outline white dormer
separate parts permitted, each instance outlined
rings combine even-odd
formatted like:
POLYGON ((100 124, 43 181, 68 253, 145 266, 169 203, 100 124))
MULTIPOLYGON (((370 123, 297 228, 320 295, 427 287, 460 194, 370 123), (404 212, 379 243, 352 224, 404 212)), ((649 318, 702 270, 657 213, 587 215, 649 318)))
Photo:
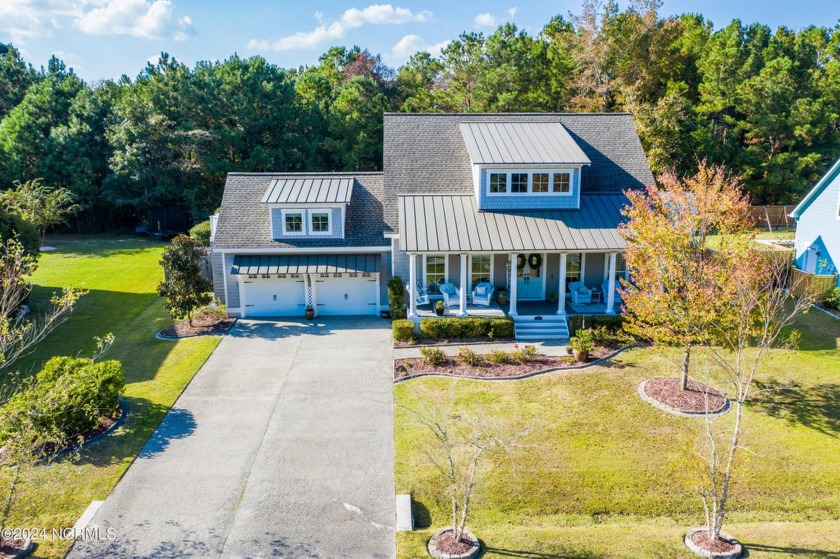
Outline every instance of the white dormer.
POLYGON ((579 208, 581 168, 592 163, 562 124, 555 122, 461 122, 460 129, 471 160, 475 194, 479 210, 507 210, 570 209, 579 208))
POLYGON ((344 226, 347 207, 351 201, 354 178, 324 178, 299 178, 279 179, 272 181, 262 198, 261 203, 269 207, 271 235, 274 240, 307 239, 344 239, 344 226))

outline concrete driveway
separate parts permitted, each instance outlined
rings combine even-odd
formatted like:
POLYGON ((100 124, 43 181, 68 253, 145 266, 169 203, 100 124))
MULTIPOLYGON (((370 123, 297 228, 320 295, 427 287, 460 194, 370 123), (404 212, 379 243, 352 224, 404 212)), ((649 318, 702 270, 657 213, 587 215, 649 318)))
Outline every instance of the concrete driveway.
POLYGON ((239 321, 194 378, 88 526, 116 530, 115 540, 78 540, 69 557, 322 557, 383 558, 395 556, 393 406, 389 323, 378 318, 332 317, 311 322, 239 321))

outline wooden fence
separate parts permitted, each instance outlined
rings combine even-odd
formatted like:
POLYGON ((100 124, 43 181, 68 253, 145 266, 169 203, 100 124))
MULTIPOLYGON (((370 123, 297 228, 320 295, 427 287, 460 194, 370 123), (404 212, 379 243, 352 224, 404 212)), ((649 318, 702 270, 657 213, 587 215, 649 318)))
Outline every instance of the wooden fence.
POLYGON ((826 275, 821 275, 811 274, 794 268, 792 271, 790 288, 792 293, 798 297, 809 295, 815 295, 819 298, 837 285, 838 278, 838 274, 826 275))
POLYGON ((796 204, 788 205, 768 205, 752 206, 752 216, 758 227, 767 228, 771 231, 781 228, 784 229, 795 229, 795 220, 789 217, 789 213, 796 207, 796 204))

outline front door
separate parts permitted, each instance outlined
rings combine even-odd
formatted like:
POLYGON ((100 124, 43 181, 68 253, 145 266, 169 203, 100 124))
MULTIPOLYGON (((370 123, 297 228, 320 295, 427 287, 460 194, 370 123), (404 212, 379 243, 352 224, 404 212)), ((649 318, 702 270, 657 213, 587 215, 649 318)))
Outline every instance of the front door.
POLYGON ((521 300, 532 299, 543 299, 543 280, 544 268, 543 255, 538 253, 530 254, 519 254, 517 258, 517 299, 521 300))

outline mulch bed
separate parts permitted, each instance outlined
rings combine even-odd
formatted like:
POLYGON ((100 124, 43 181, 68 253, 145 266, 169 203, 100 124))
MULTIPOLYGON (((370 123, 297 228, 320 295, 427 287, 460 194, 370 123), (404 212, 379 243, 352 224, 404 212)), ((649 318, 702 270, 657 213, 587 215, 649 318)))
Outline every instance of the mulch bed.
POLYGON ((681 382, 679 378, 654 378, 648 380, 644 387, 645 394, 656 401, 669 407, 685 413, 706 413, 706 400, 708 396, 708 413, 716 413, 720 411, 726 406, 727 400, 726 396, 721 392, 708 385, 692 380, 688 380, 688 390, 681 390, 681 382))
MULTIPOLYGON (((583 365, 570 356, 564 357, 557 357, 538 355, 523 363, 510 362, 497 364, 488 362, 482 358, 481 362, 475 366, 467 365, 460 362, 454 357, 450 357, 448 364, 441 366, 428 365, 422 357, 396 359, 394 377, 397 380, 410 376, 429 374, 443 374, 460 377, 491 379, 513 378, 548 369, 567 368, 583 365)), ((619 348, 599 347, 589 353, 589 362, 608 356, 619 348)))
POLYGON ((696 545, 705 550, 717 553, 723 553, 732 551, 735 547, 735 545, 729 541, 721 538, 714 541, 710 539, 708 534, 705 530, 701 530, 694 533, 691 537, 692 540, 696 545))
POLYGON ((180 338, 204 335, 225 335, 236 319, 232 318, 221 318, 218 314, 210 312, 203 313, 201 312, 194 317, 192 327, 187 320, 178 322, 160 331, 161 336, 173 338, 180 338))
POLYGON ((3 559, 15 557, 20 553, 25 550, 28 545, 27 541, 20 539, 11 539, 7 540, 4 540, 2 546, 0 546, 0 559, 3 559))
POLYGON ((450 530, 439 535, 436 541, 436 546, 439 551, 452 555, 458 555, 468 552, 472 547, 472 542, 462 537, 461 539, 456 540, 453 532, 450 530))

